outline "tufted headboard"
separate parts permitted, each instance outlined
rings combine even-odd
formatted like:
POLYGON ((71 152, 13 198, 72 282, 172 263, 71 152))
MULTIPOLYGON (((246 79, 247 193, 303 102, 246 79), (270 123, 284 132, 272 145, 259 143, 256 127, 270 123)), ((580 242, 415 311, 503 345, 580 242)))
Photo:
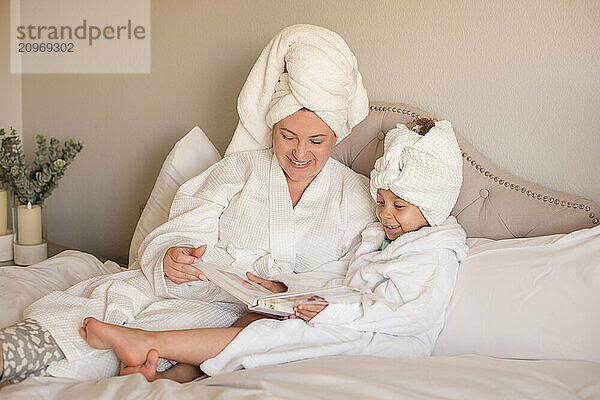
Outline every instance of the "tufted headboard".
MULTIPOLYGON (((562 192, 551 190, 536 184, 523 180, 494 165, 479 152, 456 131, 458 142, 461 148, 463 157, 463 184, 457 203, 452 212, 457 218, 469 237, 481 237, 497 239, 528 237, 571 232, 575 230, 597 226, 600 218, 600 208, 593 201, 562 192)), ((368 177, 376 159, 382 155, 385 133, 399 123, 407 123, 420 116, 433 118, 430 114, 404 104, 373 103, 365 120, 355 127, 350 134, 334 147, 332 156, 358 172, 368 177)))

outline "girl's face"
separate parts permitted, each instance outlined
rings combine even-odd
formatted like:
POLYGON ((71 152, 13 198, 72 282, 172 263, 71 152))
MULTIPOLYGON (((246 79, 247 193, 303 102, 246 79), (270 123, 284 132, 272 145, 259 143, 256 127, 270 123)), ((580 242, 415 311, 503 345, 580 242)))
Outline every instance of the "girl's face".
POLYGON ((394 240, 403 234, 408 232, 415 231, 425 226, 430 226, 418 207, 398 197, 390 189, 379 189, 377 192, 377 203, 376 212, 378 220, 380 221, 388 239, 394 240))
POLYGON ((331 155, 332 148, 336 141, 336 136, 329 126, 314 113, 307 110, 300 110, 280 121, 273 127, 273 149, 279 163, 289 181, 308 184, 318 175, 331 155))

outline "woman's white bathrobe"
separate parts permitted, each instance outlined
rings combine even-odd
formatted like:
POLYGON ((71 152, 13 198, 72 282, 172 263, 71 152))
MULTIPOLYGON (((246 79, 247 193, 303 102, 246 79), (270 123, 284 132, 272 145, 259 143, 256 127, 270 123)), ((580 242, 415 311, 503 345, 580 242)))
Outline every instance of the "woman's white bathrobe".
POLYGON ((454 217, 449 217, 443 224, 435 227, 425 227, 417 231, 406 233, 388 245, 383 251, 378 251, 386 235, 378 223, 370 224, 362 234, 362 241, 353 248, 344 260, 328 264, 306 276, 305 282, 311 284, 336 276, 328 285, 343 283, 349 286, 370 289, 379 299, 355 304, 330 304, 308 323, 298 319, 281 321, 268 319, 257 320, 246 328, 217 356, 204 362, 201 366, 202 370, 210 375, 236 370, 324 356, 364 354, 405 358, 429 356, 444 323, 446 309, 454 289, 459 263, 467 255, 466 235, 454 217), (344 269, 344 261, 346 270, 343 279, 340 274, 344 269))
POLYGON ((77 333, 84 317, 91 316, 110 323, 154 330, 228 326, 247 310, 212 283, 198 282, 176 285, 164 277, 162 261, 167 248, 178 245, 209 245, 203 260, 229 266, 233 270, 250 270, 263 277, 279 277, 291 285, 302 280, 300 272, 311 271, 324 264, 340 259, 359 238, 364 227, 375 219, 367 178, 357 174, 339 162, 329 159, 320 173, 309 185, 296 207, 292 207, 286 180, 272 149, 231 154, 181 186, 175 196, 168 221, 149 234, 140 247, 141 269, 93 278, 61 292, 53 292, 34 303, 24 312, 24 317, 36 319, 50 332, 66 356, 66 360, 51 364, 47 371, 53 375, 87 379, 96 379, 117 374, 118 363, 113 351, 101 351, 90 348, 77 333))

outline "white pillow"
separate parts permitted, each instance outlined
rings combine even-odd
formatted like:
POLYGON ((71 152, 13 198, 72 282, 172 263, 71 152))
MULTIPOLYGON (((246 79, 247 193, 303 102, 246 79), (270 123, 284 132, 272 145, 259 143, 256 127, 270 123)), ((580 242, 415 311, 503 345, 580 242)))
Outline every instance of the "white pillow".
POLYGON ((189 133, 177 142, 165 160, 163 164, 153 189, 141 215, 133 235, 129 250, 129 268, 140 268, 137 262, 137 253, 140 246, 147 234, 168 220, 170 207, 177 190, 183 183, 195 176, 200 174, 210 166, 222 158, 205 133, 196 125, 189 133))
POLYGON ((469 240, 470 250, 468 257, 461 263, 454 294, 449 306, 445 325, 434 348, 433 355, 451 355, 471 353, 504 358, 533 359, 560 359, 600 361, 600 226, 573 232, 569 234, 497 241, 486 239, 469 240))

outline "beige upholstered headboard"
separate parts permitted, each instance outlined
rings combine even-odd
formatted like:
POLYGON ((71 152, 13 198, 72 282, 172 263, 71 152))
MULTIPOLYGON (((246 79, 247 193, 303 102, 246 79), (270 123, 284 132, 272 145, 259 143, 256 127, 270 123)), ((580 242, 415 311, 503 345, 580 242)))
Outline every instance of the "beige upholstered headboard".
MULTIPOLYGON (((567 233, 575 230, 597 226, 600 218, 600 209, 596 203, 567 193, 551 190, 536 184, 523 180, 494 165, 479 152, 456 131, 463 156, 463 184, 457 203, 452 212, 464 229, 469 237, 481 237, 497 239, 538 236, 559 233, 567 233)), ((433 117, 425 112, 404 104, 372 103, 367 118, 360 124, 354 128, 350 135, 333 148, 333 157, 349 166, 357 172, 368 176, 376 159, 382 155, 385 133, 399 123, 406 123, 418 116, 433 117)))

